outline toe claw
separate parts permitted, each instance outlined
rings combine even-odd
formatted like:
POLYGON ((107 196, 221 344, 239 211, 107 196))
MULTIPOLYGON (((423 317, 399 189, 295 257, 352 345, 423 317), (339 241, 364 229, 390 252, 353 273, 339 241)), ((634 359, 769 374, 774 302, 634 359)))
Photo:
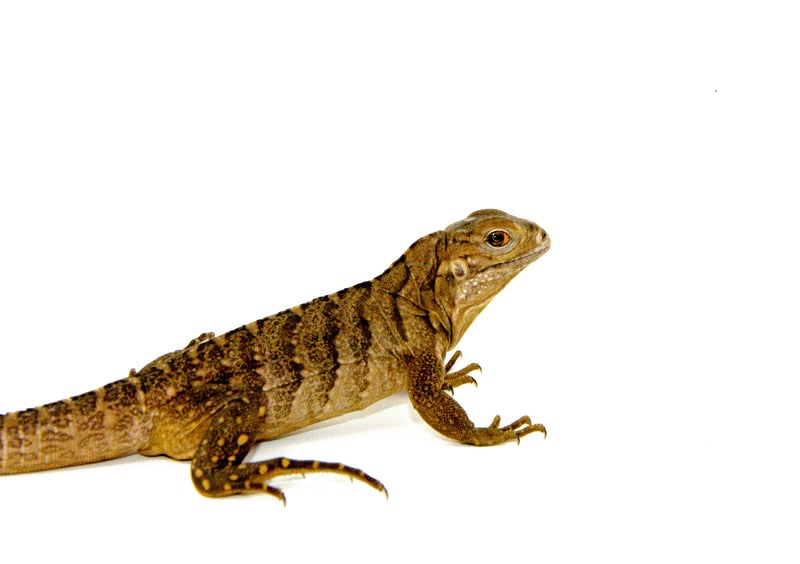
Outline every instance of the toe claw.
POLYGON ((453 354, 445 366, 445 372, 449 372, 449 371, 453 366, 458 359, 462 356, 462 354, 460 350, 456 350, 453 354))

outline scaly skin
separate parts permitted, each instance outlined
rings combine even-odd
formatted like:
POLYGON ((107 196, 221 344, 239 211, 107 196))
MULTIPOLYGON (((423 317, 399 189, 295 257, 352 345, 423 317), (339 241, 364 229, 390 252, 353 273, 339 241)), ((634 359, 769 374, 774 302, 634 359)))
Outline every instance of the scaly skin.
POLYGON ((545 433, 544 427, 523 417, 501 428, 499 416, 487 427, 476 427, 448 391, 459 385, 476 382, 469 374, 479 367, 475 364, 450 372, 459 352, 445 365, 445 354, 454 348, 480 311, 516 274, 547 251, 551 241, 538 225, 495 210, 481 210, 445 229, 419 239, 381 275, 372 280, 314 300, 215 337, 206 332, 183 349, 162 356, 128 377, 86 394, 44 406, 0 416, 0 474, 30 472, 105 460, 135 453, 191 459, 191 476, 199 493, 213 497, 260 491, 284 499, 281 491, 268 484, 277 475, 325 472, 344 474, 385 492, 383 485, 360 470, 335 463, 278 458, 261 462, 242 462, 255 443, 362 408, 404 389, 424 421, 445 436, 470 445, 487 446, 515 440, 535 431, 545 433))

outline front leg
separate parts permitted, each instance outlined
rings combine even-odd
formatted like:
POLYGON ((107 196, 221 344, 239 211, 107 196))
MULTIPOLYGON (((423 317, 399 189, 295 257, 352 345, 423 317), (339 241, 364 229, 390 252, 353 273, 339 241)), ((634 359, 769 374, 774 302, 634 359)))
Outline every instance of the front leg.
POLYGON ((414 407, 426 423, 443 435, 463 443, 481 446, 491 446, 511 440, 518 440, 522 437, 533 432, 541 432, 546 435, 545 427, 540 424, 532 424, 527 415, 504 427, 499 426, 500 419, 498 415, 488 427, 476 427, 469 418, 463 408, 451 397, 442 390, 446 381, 444 366, 437 356, 429 352, 425 352, 408 359, 409 376, 408 386, 410 399, 414 407))

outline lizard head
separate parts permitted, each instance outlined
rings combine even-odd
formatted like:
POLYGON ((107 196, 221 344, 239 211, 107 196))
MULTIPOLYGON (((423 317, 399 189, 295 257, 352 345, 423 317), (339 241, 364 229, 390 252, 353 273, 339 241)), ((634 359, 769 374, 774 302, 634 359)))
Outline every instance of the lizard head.
POLYGON ((488 209, 474 212, 465 219, 447 227, 444 232, 445 246, 440 258, 435 284, 435 298, 448 315, 451 325, 451 348, 455 346, 472 322, 483 309, 521 270, 544 254, 550 248, 550 240, 546 232, 535 223, 515 217, 498 210, 488 209))

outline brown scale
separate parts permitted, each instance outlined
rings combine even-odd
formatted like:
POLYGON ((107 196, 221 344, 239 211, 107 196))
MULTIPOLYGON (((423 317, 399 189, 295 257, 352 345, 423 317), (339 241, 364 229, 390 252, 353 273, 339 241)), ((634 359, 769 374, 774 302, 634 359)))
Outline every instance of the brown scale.
POLYGON ((264 461, 243 462, 255 443, 275 438, 320 421, 360 409, 404 389, 421 418, 444 436, 470 445, 494 445, 546 430, 525 416, 501 428, 499 415, 486 427, 477 427, 451 395, 455 387, 476 382, 470 374, 480 367, 474 363, 454 372, 458 351, 445 363, 446 352, 453 350, 476 316, 515 275, 549 249, 549 237, 538 225, 495 210, 482 210, 442 230, 421 238, 377 278, 243 326, 220 336, 205 332, 183 349, 165 354, 127 377, 91 392, 42 407, 0 416, 0 474, 12 474, 87 463, 136 453, 190 459, 193 484, 202 495, 216 497, 263 491, 285 501, 282 492, 270 484, 271 479, 281 475, 327 472, 345 475, 386 493, 384 485, 360 470, 337 463, 276 458, 264 461))

